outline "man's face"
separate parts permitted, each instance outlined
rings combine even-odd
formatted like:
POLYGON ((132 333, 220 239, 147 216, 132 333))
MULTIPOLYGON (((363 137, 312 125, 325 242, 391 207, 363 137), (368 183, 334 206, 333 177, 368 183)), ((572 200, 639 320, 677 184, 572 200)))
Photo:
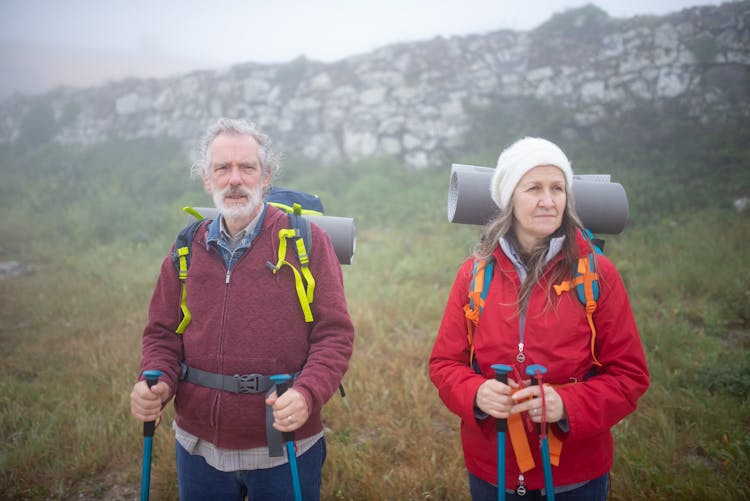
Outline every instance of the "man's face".
POLYGON ((207 176, 203 178, 204 185, 208 193, 212 195, 214 203, 225 218, 230 219, 251 221, 261 209, 263 193, 270 183, 269 176, 263 172, 258 156, 258 145, 254 138, 248 135, 225 133, 216 137, 209 148, 211 162, 207 176))

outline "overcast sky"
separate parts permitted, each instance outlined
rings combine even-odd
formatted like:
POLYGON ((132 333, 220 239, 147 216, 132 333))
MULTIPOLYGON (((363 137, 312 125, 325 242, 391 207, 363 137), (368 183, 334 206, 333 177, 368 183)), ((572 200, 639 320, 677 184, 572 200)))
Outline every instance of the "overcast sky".
MULTIPOLYGON (((286 62, 303 54, 310 59, 330 62, 393 43, 426 40, 438 36, 480 34, 500 29, 529 30, 548 20, 553 14, 590 3, 584 0, 196 0, 0 0, 0 99, 17 90, 26 93, 43 92, 56 85, 88 86, 128 77, 162 77, 202 69, 219 68, 242 62, 286 62)), ((640 15, 661 15, 698 5, 718 5, 721 0, 599 0, 591 2, 618 18, 640 15)))

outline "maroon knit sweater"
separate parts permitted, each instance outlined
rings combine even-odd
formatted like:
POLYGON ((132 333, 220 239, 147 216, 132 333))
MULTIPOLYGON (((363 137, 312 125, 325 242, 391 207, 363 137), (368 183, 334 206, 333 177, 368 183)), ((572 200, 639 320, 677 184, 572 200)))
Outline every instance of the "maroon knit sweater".
MULTIPOLYGON (((251 245, 228 274, 218 249, 206 247, 207 223, 198 228, 192 247, 192 258, 187 280, 187 303, 193 319, 183 335, 176 335, 175 330, 180 321, 180 283, 171 258, 165 258, 150 304, 148 323, 143 334, 142 370, 153 369, 161 370, 175 397, 175 418, 181 428, 222 448, 243 449, 266 445, 264 394, 235 394, 178 381, 180 362, 184 359, 188 366, 225 375, 258 373, 264 375, 301 372, 293 387, 305 396, 311 414, 309 419, 296 433, 296 438, 305 438, 322 431, 321 408, 336 390, 347 368, 353 345, 354 329, 346 306, 341 269, 328 235, 313 223, 310 269, 316 281, 312 306, 314 323, 305 323, 296 292, 292 271, 286 266, 274 275, 265 264, 278 260, 279 230, 288 227, 288 217, 275 207, 267 206, 262 228, 251 245)), ((299 269, 299 263, 292 248, 288 248, 287 260, 299 269)))

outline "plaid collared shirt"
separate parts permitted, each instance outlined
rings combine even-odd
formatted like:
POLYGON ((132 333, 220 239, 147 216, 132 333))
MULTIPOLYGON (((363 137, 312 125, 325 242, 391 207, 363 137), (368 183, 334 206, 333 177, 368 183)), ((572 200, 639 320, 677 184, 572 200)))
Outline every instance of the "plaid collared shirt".
MULTIPOLYGON (((176 439, 185 450, 191 454, 197 454, 203 457, 209 465, 221 471, 226 472, 272 468, 289 462, 286 455, 279 457, 270 457, 267 446, 248 449, 234 450, 220 448, 183 430, 173 421, 172 425, 176 439)), ((297 455, 298 457, 308 450, 323 437, 323 431, 315 435, 295 442, 297 455)))

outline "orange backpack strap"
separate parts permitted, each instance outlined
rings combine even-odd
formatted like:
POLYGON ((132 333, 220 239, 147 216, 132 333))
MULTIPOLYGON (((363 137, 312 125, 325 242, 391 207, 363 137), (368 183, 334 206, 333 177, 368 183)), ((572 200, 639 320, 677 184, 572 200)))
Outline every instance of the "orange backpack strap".
POLYGON ((596 309, 599 295, 599 289, 598 274, 595 269, 595 260, 593 253, 579 259, 576 268, 573 279, 564 281, 558 285, 553 285, 554 290, 559 297, 563 292, 570 291, 573 287, 579 300, 584 306, 591 332, 590 349, 592 357, 592 363, 596 366, 601 367, 602 365, 597 358, 595 353, 596 329, 593 319, 593 315, 596 309))
POLYGON ((563 444, 562 440, 558 436, 553 433, 547 433, 549 449, 550 457, 550 463, 555 466, 559 466, 560 458, 562 450, 563 444))
POLYGON ((481 314, 485 305, 485 302, 493 274, 494 262, 494 258, 486 260, 474 260, 470 290, 468 295, 469 301, 464 307, 467 327, 467 341, 470 348, 470 353, 469 364, 474 366, 474 334, 481 314))
POLYGON ((532 456, 527 438, 523 421, 521 414, 511 414, 507 420, 508 428, 508 432, 510 436, 512 446, 520 472, 524 473, 534 468, 535 464, 534 460, 532 456))

